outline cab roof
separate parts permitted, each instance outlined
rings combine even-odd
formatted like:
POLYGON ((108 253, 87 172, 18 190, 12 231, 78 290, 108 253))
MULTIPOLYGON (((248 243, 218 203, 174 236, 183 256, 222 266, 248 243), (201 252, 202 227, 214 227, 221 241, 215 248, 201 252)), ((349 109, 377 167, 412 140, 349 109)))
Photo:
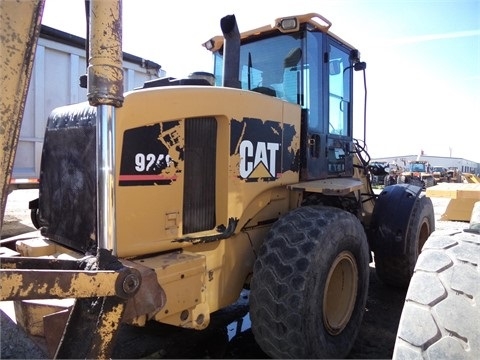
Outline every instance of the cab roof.
MULTIPOLYGON (((356 48, 351 45, 334 34, 329 31, 332 24, 328 19, 317 13, 306 13, 308 14, 298 15, 276 18, 272 24, 263 26, 258 28, 246 31, 241 33, 240 36, 242 42, 251 38, 263 37, 265 35, 274 31, 278 31, 284 33, 296 32, 305 24, 310 27, 313 31, 319 31, 330 35, 340 42, 353 49, 356 48)), ((224 37, 219 35, 220 36, 215 36, 202 44, 208 50, 215 52, 221 49, 224 43, 224 37)))

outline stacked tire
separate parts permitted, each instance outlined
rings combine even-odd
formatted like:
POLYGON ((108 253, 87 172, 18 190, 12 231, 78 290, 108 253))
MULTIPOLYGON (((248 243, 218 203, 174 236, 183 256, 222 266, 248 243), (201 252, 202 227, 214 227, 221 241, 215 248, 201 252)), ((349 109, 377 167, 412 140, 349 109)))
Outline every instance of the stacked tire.
POLYGON ((470 229, 460 230, 447 230, 435 231, 426 242, 419 257, 407 292, 404 306, 400 321, 393 355, 393 359, 427 358, 432 359, 480 359, 480 201, 474 207, 470 229), (479 219, 474 219, 476 213, 479 219))

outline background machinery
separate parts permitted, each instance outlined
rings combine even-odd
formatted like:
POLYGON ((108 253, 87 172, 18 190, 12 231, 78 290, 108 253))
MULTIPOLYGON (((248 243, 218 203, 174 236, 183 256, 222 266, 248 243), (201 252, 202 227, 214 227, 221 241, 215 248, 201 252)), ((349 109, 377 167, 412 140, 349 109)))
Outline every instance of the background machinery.
POLYGON ((434 177, 431 171, 431 167, 429 163, 425 161, 417 160, 408 162, 406 167, 401 174, 397 177, 397 183, 407 183, 414 184, 423 188, 426 188, 435 185, 434 177))
POLYGON ((384 185, 385 183, 385 177, 388 175, 389 171, 389 166, 388 162, 387 162, 370 161, 368 167, 371 177, 370 181, 373 186, 378 185, 384 185))
POLYGON ((432 169, 432 176, 433 174, 435 184, 442 182, 450 182, 451 178, 451 174, 449 174, 448 170, 446 167, 438 166, 433 166, 432 169))
MULTIPOLYGON (((2 257, 0 300, 17 300, 59 298, 75 299, 73 307, 56 315, 62 329, 52 351, 57 358, 110 357, 121 322, 142 327, 151 321, 200 330, 208 327, 211 313, 235 302, 243 288, 250 288, 250 313, 255 340, 270 357, 335 358, 347 356, 361 324, 368 291, 369 262, 373 251, 378 275, 386 284, 407 287, 420 249, 435 227, 432 202, 421 194, 421 187, 409 184, 387 186, 379 196, 371 188, 367 154, 361 141, 353 139, 353 71, 366 71, 358 50, 330 32, 331 22, 316 13, 279 18, 271 25, 240 33, 233 14, 221 19, 222 36, 213 37, 203 45, 214 54, 214 74, 194 73, 187 79, 167 78, 146 82, 142 89, 123 94, 121 58, 121 1, 97 1, 90 2, 90 64, 88 70, 88 102, 56 108, 48 119, 42 156, 39 198, 31 203, 40 232, 30 239, 1 242, 9 256, 2 257)), ((16 38, 25 39, 23 46, 9 47, 23 50, 34 49, 43 2, 2 2, 2 31, 5 39, 13 39, 11 23, 29 19, 16 38)), ((8 136, 17 137, 22 108, 2 119, 2 126, 14 125, 8 136)), ((1 66, 12 67, 12 77, 19 72, 2 49, 1 66)), ((31 64, 32 55, 9 53, 20 64, 31 64)), ((23 79, 8 91, 24 94, 29 79, 23 79)), ((5 148, 4 159, 14 153, 15 139, 5 148)), ((8 108, 12 100, 2 97, 2 107, 8 108)))
POLYGON ((447 173, 452 182, 453 182, 457 183, 462 182, 462 176, 457 167, 449 167, 447 171, 447 173))

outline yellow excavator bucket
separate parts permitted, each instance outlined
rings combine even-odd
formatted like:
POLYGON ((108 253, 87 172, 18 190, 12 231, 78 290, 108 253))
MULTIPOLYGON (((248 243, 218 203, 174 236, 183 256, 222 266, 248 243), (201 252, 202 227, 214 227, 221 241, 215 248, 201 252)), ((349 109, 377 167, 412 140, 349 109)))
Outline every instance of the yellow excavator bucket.
POLYGON ((480 184, 480 177, 477 176, 477 175, 470 173, 463 173, 462 176, 464 178, 464 182, 469 183, 473 183, 480 184))
POLYGON ((426 196, 431 197, 451 198, 444 213, 439 220, 450 221, 463 221, 470 222, 471 215, 475 202, 480 201, 480 180, 479 182, 477 177, 477 182, 463 183, 442 183, 426 189, 426 196))

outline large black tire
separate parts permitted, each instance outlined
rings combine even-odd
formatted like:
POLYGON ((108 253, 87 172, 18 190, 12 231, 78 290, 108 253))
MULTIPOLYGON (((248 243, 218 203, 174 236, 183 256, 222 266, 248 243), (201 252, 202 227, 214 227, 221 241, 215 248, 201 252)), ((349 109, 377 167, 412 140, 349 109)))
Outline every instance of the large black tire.
POLYGON ((30 211, 30 215, 31 221, 35 228, 38 229, 40 228, 39 215, 39 210, 37 209, 31 209, 30 211))
POLYGON ((251 285, 250 302, 250 315, 255 339, 265 353, 274 358, 341 358, 346 356, 353 345, 362 321, 368 290, 369 278, 369 252, 365 232, 358 219, 350 213, 337 208, 305 206, 294 210, 278 220, 271 228, 261 248, 255 264, 251 285))
POLYGON ((435 232, 427 241, 415 267, 415 272, 411 280, 400 321, 392 359, 411 359, 415 358, 434 359, 480 359, 480 235, 459 231, 446 230, 435 232))
POLYGON ((399 255, 384 255, 381 251, 375 252, 375 266, 377 275, 385 284, 402 288, 407 288, 414 271, 414 267, 423 246, 430 235, 435 229, 434 209, 431 199, 421 194, 415 202, 413 206, 408 229, 406 235, 406 253, 399 255))
POLYGON ((387 186, 393 185, 397 183, 395 176, 391 175, 386 175, 384 179, 384 184, 385 188, 387 186))
POLYGON ((424 188, 432 187, 432 186, 436 185, 435 183, 435 179, 432 177, 425 177, 423 180, 424 188))
POLYGON ((30 215, 31 221, 35 228, 39 230, 42 225, 39 209, 39 200, 38 198, 29 202, 30 215))
POLYGON ((384 186, 388 186, 391 185, 391 177, 390 175, 386 175, 384 178, 384 186))

